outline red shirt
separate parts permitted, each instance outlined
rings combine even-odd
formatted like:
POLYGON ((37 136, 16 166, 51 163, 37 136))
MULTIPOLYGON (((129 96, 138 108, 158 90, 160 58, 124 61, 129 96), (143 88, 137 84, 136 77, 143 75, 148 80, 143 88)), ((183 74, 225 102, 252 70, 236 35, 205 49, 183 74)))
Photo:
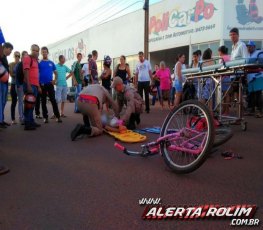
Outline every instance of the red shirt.
POLYGON ((38 61, 36 59, 29 56, 25 56, 23 59, 23 70, 29 70, 29 80, 30 84, 35 86, 39 86, 39 76, 38 61), (31 63, 31 58, 32 60, 32 66, 31 63))

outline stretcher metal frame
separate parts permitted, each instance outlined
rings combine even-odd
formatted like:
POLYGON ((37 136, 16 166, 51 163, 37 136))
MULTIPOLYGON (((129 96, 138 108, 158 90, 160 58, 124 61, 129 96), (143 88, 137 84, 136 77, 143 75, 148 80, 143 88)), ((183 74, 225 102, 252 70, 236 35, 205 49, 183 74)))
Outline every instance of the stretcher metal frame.
MULTIPOLYGON (((247 74, 252 73, 258 73, 263 71, 263 58, 259 58, 263 53, 263 52, 259 52, 257 58, 240 59, 234 61, 226 62, 221 58, 212 59, 213 61, 222 60, 222 63, 203 67, 204 62, 201 63, 199 68, 187 69, 182 71, 182 74, 186 77, 186 81, 198 79, 198 91, 202 93, 203 87, 203 81, 208 78, 212 79, 213 84, 211 84, 210 94, 206 104, 212 103, 213 107, 213 111, 216 115, 221 124, 227 124, 240 124, 243 131, 247 130, 247 123, 244 118, 243 114, 244 108, 243 103, 244 97, 243 82, 246 78, 247 74), (237 107, 237 116, 224 116, 222 113, 222 106, 227 103, 223 103, 224 99, 234 83, 238 84, 238 100, 234 102, 229 102, 237 107), (225 76, 231 76, 231 81, 225 92, 225 95, 223 95, 222 86, 223 81, 222 81, 225 76)), ((199 92, 199 96, 201 95, 199 92)))

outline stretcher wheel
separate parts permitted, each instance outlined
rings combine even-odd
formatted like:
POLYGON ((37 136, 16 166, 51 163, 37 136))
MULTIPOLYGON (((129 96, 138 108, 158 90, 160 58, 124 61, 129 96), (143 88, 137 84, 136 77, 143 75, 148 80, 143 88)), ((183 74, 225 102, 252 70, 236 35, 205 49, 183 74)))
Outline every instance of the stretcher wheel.
POLYGON ((247 122, 243 121, 241 123, 241 127, 242 131, 246 131, 247 129, 247 122))
POLYGON ((177 130, 178 136, 176 137, 167 138, 160 146, 161 153, 165 162, 172 171, 180 174, 189 173, 197 169, 204 163, 213 146, 215 136, 215 132, 211 113, 205 105, 196 100, 190 100, 184 102, 170 112, 166 118, 162 127, 160 136, 164 137, 168 135, 170 130, 177 130))
POLYGON ((216 128, 215 131, 215 137, 213 147, 215 147, 219 146, 223 144, 232 138, 233 134, 233 132, 231 128, 229 127, 224 126, 222 127, 216 128))

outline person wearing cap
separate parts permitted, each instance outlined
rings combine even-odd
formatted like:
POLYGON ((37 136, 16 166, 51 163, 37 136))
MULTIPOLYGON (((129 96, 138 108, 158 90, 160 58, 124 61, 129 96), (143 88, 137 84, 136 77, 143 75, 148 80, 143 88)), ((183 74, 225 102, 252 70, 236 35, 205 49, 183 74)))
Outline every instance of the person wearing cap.
POLYGON ((124 84, 122 79, 119 77, 115 77, 111 86, 111 88, 114 88, 116 92, 118 107, 119 105, 120 120, 128 129, 132 130, 136 129, 135 121, 138 125, 140 122, 140 114, 142 113, 143 109, 143 101, 141 97, 134 89, 129 87, 129 86, 124 84))
POLYGON ((90 54, 88 54, 88 58, 87 63, 84 64, 82 68, 82 73, 84 81, 84 86, 88 86, 88 85, 90 81, 89 66, 89 62, 92 57, 92 55, 90 54))
POLYGON ((247 50, 246 45, 245 43, 239 40, 239 32, 238 28, 232 28, 230 31, 229 35, 232 42, 233 43, 232 48, 231 56, 231 60, 235 60, 243 58, 248 58, 249 55, 247 50))
MULTIPOLYGON (((255 106, 257 109, 255 115, 256 118, 261 118, 263 117, 262 110, 262 100, 261 93, 263 89, 263 72, 258 72, 260 73, 252 73, 247 75, 248 87, 249 96, 248 97, 249 104, 248 106, 250 109, 250 114, 254 114, 255 110, 255 106)), ((254 41, 249 41, 247 44, 247 49, 249 54, 249 58, 254 59, 259 58, 263 58, 263 54, 258 54, 263 51, 261 50, 256 50, 256 45, 254 41)))
POLYGON ((86 87, 80 92, 78 100, 78 107, 83 116, 83 120, 84 124, 77 124, 73 131, 71 133, 71 138, 73 142, 79 135, 84 134, 91 136, 97 136, 103 134, 103 126, 101 118, 101 113, 103 108, 103 104, 108 103, 114 111, 114 116, 119 117, 118 107, 107 90, 102 86, 98 84, 93 84, 86 87))

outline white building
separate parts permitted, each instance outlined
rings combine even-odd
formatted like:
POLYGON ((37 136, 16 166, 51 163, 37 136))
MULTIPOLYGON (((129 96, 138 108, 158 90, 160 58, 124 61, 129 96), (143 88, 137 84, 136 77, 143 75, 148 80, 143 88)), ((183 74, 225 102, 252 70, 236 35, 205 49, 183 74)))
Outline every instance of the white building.
MULTIPOLYGON (((176 56, 180 53, 186 54, 189 63, 192 52, 198 49, 203 51, 209 47, 213 50, 213 54, 217 57, 217 50, 220 45, 225 45, 231 49, 231 42, 229 39, 229 30, 234 27, 240 28, 240 39, 244 41, 253 40, 256 42, 257 48, 262 48, 263 32, 263 0, 258 0, 164 0, 161 2, 150 6, 149 35, 149 44, 150 60, 152 65, 164 60, 171 69, 174 65, 176 56)), ((144 10, 139 10, 116 19, 86 30, 80 33, 48 46, 50 50, 50 57, 54 62, 58 62, 58 55, 64 54, 67 60, 66 65, 71 66, 76 57, 76 53, 81 52, 84 56, 86 61, 87 54, 96 49, 99 54, 98 60, 103 60, 104 55, 110 55, 113 59, 114 66, 118 63, 120 55, 125 55, 133 71, 138 60, 137 53, 144 49, 144 10)), ((101 71, 102 65, 102 61, 98 61, 98 67, 101 71)))

